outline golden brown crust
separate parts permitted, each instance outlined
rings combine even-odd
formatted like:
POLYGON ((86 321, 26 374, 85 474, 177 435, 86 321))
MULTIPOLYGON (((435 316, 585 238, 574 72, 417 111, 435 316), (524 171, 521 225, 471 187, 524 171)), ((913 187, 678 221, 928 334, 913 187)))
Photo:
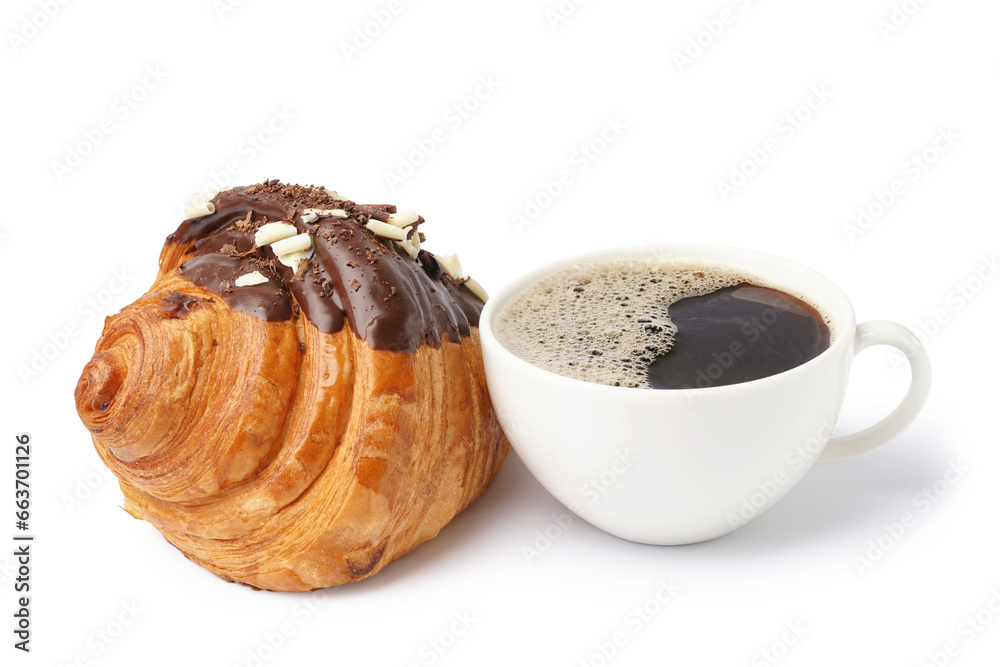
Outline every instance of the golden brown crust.
POLYGON ((364 579, 430 538, 488 487, 509 450, 489 402, 476 329, 456 342, 445 337, 440 347, 421 346, 412 354, 373 349, 347 327, 332 335, 319 332, 304 317, 275 323, 231 310, 223 299, 176 274, 184 252, 168 243, 161 255, 161 275, 148 293, 108 321, 76 389, 77 408, 102 459, 119 478, 128 512, 151 523, 188 557, 224 578, 267 589, 302 591, 364 579))

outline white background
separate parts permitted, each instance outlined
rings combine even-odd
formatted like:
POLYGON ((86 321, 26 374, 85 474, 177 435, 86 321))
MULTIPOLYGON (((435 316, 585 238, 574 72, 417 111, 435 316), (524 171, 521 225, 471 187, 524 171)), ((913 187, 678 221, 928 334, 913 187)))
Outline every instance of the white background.
MULTIPOLYGON (((999 282, 990 266, 1000 247, 996 208, 1000 5, 984 0, 941 2, 842 1, 753 0, 676 3, 589 1, 555 22, 556 2, 376 1, 347 3, 186 0, 166 3, 6 0, 2 20, 3 195, 0 250, 4 292, 0 540, 13 544, 13 434, 28 431, 33 439, 32 654, 12 649, 13 547, 0 547, 1 663, 7 664, 386 665, 925 665, 993 666, 1000 651, 1000 569, 996 343, 999 282), (428 250, 459 253, 466 269, 492 290, 532 267, 572 253, 641 242, 722 242, 768 251, 813 266, 840 284, 854 301, 859 320, 893 319, 923 331, 936 373, 931 398, 917 422, 886 448, 855 461, 816 468, 775 509, 732 536, 690 547, 650 547, 612 538, 578 519, 560 529, 561 506, 538 485, 513 454, 490 490, 432 541, 367 581, 319 594, 275 594, 224 583, 184 558, 151 528, 122 512, 116 482, 106 478, 73 406, 72 391, 107 315, 137 298, 151 284, 162 239, 180 223, 180 203, 218 180, 245 185, 268 178, 329 186, 360 202, 397 203, 427 217, 428 250), (737 169, 749 174, 725 199, 719 191, 737 169), (662 580, 680 588, 667 603, 655 601, 662 580), (607 659, 600 652, 618 631, 626 641, 607 659), (568 183, 552 198, 545 188, 565 169, 568 183), (745 161, 766 146, 776 148, 759 167, 745 161), (857 227, 859 207, 875 211, 866 228, 857 227)), ((839 429, 856 430, 884 415, 904 392, 909 372, 882 348, 859 357, 839 429)))

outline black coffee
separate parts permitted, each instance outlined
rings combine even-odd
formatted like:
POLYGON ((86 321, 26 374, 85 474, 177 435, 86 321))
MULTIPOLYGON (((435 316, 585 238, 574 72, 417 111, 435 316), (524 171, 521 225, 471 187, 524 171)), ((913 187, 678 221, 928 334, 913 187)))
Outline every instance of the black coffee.
POLYGON ((574 378, 616 386, 676 389, 713 387, 750 381, 786 371, 810 360, 829 347, 831 332, 822 314, 806 302, 751 275, 724 265, 690 261, 635 261, 619 260, 581 264, 549 274, 520 294, 497 318, 496 334, 501 343, 519 357, 548 370, 574 378))
POLYGON ((668 313, 675 328, 673 345, 667 353, 654 359, 647 369, 651 388, 672 389, 700 388, 734 384, 764 378, 796 367, 814 358, 830 346, 830 331, 821 314, 803 301, 778 290, 743 283, 736 286, 716 290, 704 295, 684 298, 668 306, 668 313))

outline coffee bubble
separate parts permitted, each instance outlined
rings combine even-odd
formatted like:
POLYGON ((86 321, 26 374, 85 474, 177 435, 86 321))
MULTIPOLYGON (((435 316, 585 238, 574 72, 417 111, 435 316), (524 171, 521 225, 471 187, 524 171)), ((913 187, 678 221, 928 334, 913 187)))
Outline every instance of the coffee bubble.
POLYGON ((571 378, 613 386, 650 388, 649 369, 655 360, 665 355, 674 346, 677 329, 667 309, 678 300, 705 295, 746 283, 767 287, 767 282, 753 275, 725 265, 691 260, 610 260, 574 265, 548 274, 523 292, 498 315, 495 333, 501 344, 517 356, 534 365, 571 378))

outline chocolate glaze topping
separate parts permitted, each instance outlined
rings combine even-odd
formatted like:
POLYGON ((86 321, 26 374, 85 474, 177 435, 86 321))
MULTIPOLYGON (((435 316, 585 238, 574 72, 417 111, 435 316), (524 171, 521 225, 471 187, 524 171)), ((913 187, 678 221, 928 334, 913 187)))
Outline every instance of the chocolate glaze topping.
POLYGON ((160 305, 160 309, 165 317, 182 319, 186 318, 189 313, 199 308, 204 300, 198 297, 177 292, 171 292, 162 299, 160 305))
MULTIPOLYGON (((324 334, 340 331, 345 323, 373 348, 413 353, 422 343, 438 347, 445 332, 454 342, 477 326, 483 301, 464 285, 453 280, 433 254, 422 249, 414 260, 392 240, 376 236, 364 226, 372 218, 384 221, 397 210, 391 205, 361 205, 332 197, 322 188, 283 184, 276 180, 240 187, 219 193, 212 201, 216 212, 203 217, 185 220, 166 242, 185 246, 185 259, 178 271, 194 283, 221 296, 233 309, 271 321, 287 320, 301 313, 324 334), (257 248, 253 236, 263 224, 280 221, 294 225, 300 233, 310 233, 315 251, 294 270, 280 263, 270 247, 257 248), (304 209, 342 209, 348 218, 323 216, 307 224, 301 217, 304 209), (259 285, 236 287, 235 279, 257 270, 269 280, 259 285)), ((413 234, 424 221, 421 217, 411 229, 413 234)))

